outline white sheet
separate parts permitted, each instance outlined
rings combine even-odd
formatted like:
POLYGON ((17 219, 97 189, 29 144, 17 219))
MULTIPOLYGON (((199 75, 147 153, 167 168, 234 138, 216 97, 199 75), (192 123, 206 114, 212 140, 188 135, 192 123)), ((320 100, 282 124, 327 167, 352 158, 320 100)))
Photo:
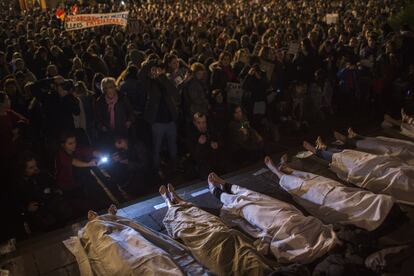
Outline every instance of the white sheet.
POLYGON ((216 275, 231 275, 235 276, 254 275, 270 275, 274 270, 276 264, 270 263, 259 254, 256 249, 246 237, 240 232, 225 225, 221 219, 189 203, 174 204, 168 209, 163 221, 167 231, 171 237, 178 239, 184 243, 196 259, 216 275))
POLYGON ((394 200, 391 196, 385 195, 378 195, 368 191, 352 187, 348 187, 334 180, 321 176, 310 173, 299 171, 295 171, 291 174, 282 176, 279 183, 281 187, 292 195, 295 201, 306 209, 311 214, 319 218, 324 222, 329 224, 336 223, 347 225, 353 225, 370 231, 374 230, 380 226, 388 214, 394 204, 394 200))
POLYGON ((356 142, 357 149, 362 151, 371 153, 379 155, 385 155, 399 157, 403 161, 408 163, 414 165, 414 143, 409 141, 398 139, 379 136, 380 137, 367 137, 356 142))
POLYGON ((352 150, 345 150, 338 153, 334 153, 332 161, 330 165, 332 170, 343 180, 376 193, 388 194, 392 196, 398 201, 414 205, 414 167, 402 162, 399 158, 373 154, 352 150))
MULTIPOLYGON (((261 240, 257 245, 259 250, 263 252, 263 248, 269 248, 279 263, 310 263, 330 251, 339 242, 333 230, 331 225, 325 225, 318 219, 310 216, 306 217, 296 208, 289 204, 259 193, 254 192, 236 185, 232 185, 232 194, 222 193, 221 200, 223 204, 221 217, 228 222, 230 216, 235 216, 244 218, 250 225, 255 227, 258 231, 248 231, 246 232, 261 240)), ((246 230, 246 226, 242 228, 246 230)))
POLYGON ((100 216, 96 219, 87 223, 85 227, 79 232, 78 237, 72 237, 71 239, 64 241, 65 246, 75 255, 82 276, 87 275, 180 275, 184 275, 179 266, 174 262, 172 257, 168 253, 147 240, 142 234, 123 222, 129 220, 115 216, 107 215, 105 216, 100 216))

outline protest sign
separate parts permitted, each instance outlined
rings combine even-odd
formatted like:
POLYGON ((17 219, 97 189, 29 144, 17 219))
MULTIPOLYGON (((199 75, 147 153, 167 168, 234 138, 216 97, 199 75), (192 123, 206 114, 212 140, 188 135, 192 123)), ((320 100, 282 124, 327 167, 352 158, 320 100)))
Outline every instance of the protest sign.
POLYGON ((124 12, 111 13, 99 14, 83 14, 67 16, 65 19, 65 30, 69 31, 82 29, 89 28, 106 25, 117 25, 126 27, 128 22, 128 11, 124 12))
POLYGON ((228 103, 240 105, 238 104, 241 104, 243 94, 243 90, 240 83, 232 82, 228 82, 226 88, 227 95, 227 99, 228 103))

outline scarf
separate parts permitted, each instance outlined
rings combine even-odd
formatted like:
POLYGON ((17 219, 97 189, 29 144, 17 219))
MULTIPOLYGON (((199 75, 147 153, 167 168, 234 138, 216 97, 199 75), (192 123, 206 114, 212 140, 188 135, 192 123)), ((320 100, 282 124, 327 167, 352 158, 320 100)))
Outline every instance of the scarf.
POLYGON ((114 108, 116 103, 117 103, 118 99, 118 97, 116 93, 115 96, 112 98, 111 99, 105 96, 105 100, 108 106, 108 110, 110 117, 110 127, 111 129, 115 129, 115 112, 114 108))

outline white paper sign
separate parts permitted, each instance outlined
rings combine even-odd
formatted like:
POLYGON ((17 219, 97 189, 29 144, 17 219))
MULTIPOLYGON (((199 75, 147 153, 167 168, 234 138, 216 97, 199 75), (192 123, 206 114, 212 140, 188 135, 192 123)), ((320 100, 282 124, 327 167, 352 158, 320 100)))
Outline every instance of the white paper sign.
POLYGON ((241 104, 243 94, 243 90, 240 83, 232 82, 228 82, 227 85, 226 89, 227 95, 227 102, 233 104, 237 104, 237 105, 241 104))

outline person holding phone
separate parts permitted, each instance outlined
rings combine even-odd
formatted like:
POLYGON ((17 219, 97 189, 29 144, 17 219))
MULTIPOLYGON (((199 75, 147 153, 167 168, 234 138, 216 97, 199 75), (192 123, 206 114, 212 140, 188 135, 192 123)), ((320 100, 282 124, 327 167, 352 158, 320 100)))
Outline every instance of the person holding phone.
POLYGON ((83 169, 86 168, 91 168, 97 166, 97 159, 101 155, 97 152, 90 148, 78 147, 75 135, 71 132, 62 132, 60 142, 61 146, 55 160, 56 172, 56 181, 57 187, 63 191, 64 196, 70 199, 82 197, 84 194, 85 183, 91 179, 87 179, 83 169))

